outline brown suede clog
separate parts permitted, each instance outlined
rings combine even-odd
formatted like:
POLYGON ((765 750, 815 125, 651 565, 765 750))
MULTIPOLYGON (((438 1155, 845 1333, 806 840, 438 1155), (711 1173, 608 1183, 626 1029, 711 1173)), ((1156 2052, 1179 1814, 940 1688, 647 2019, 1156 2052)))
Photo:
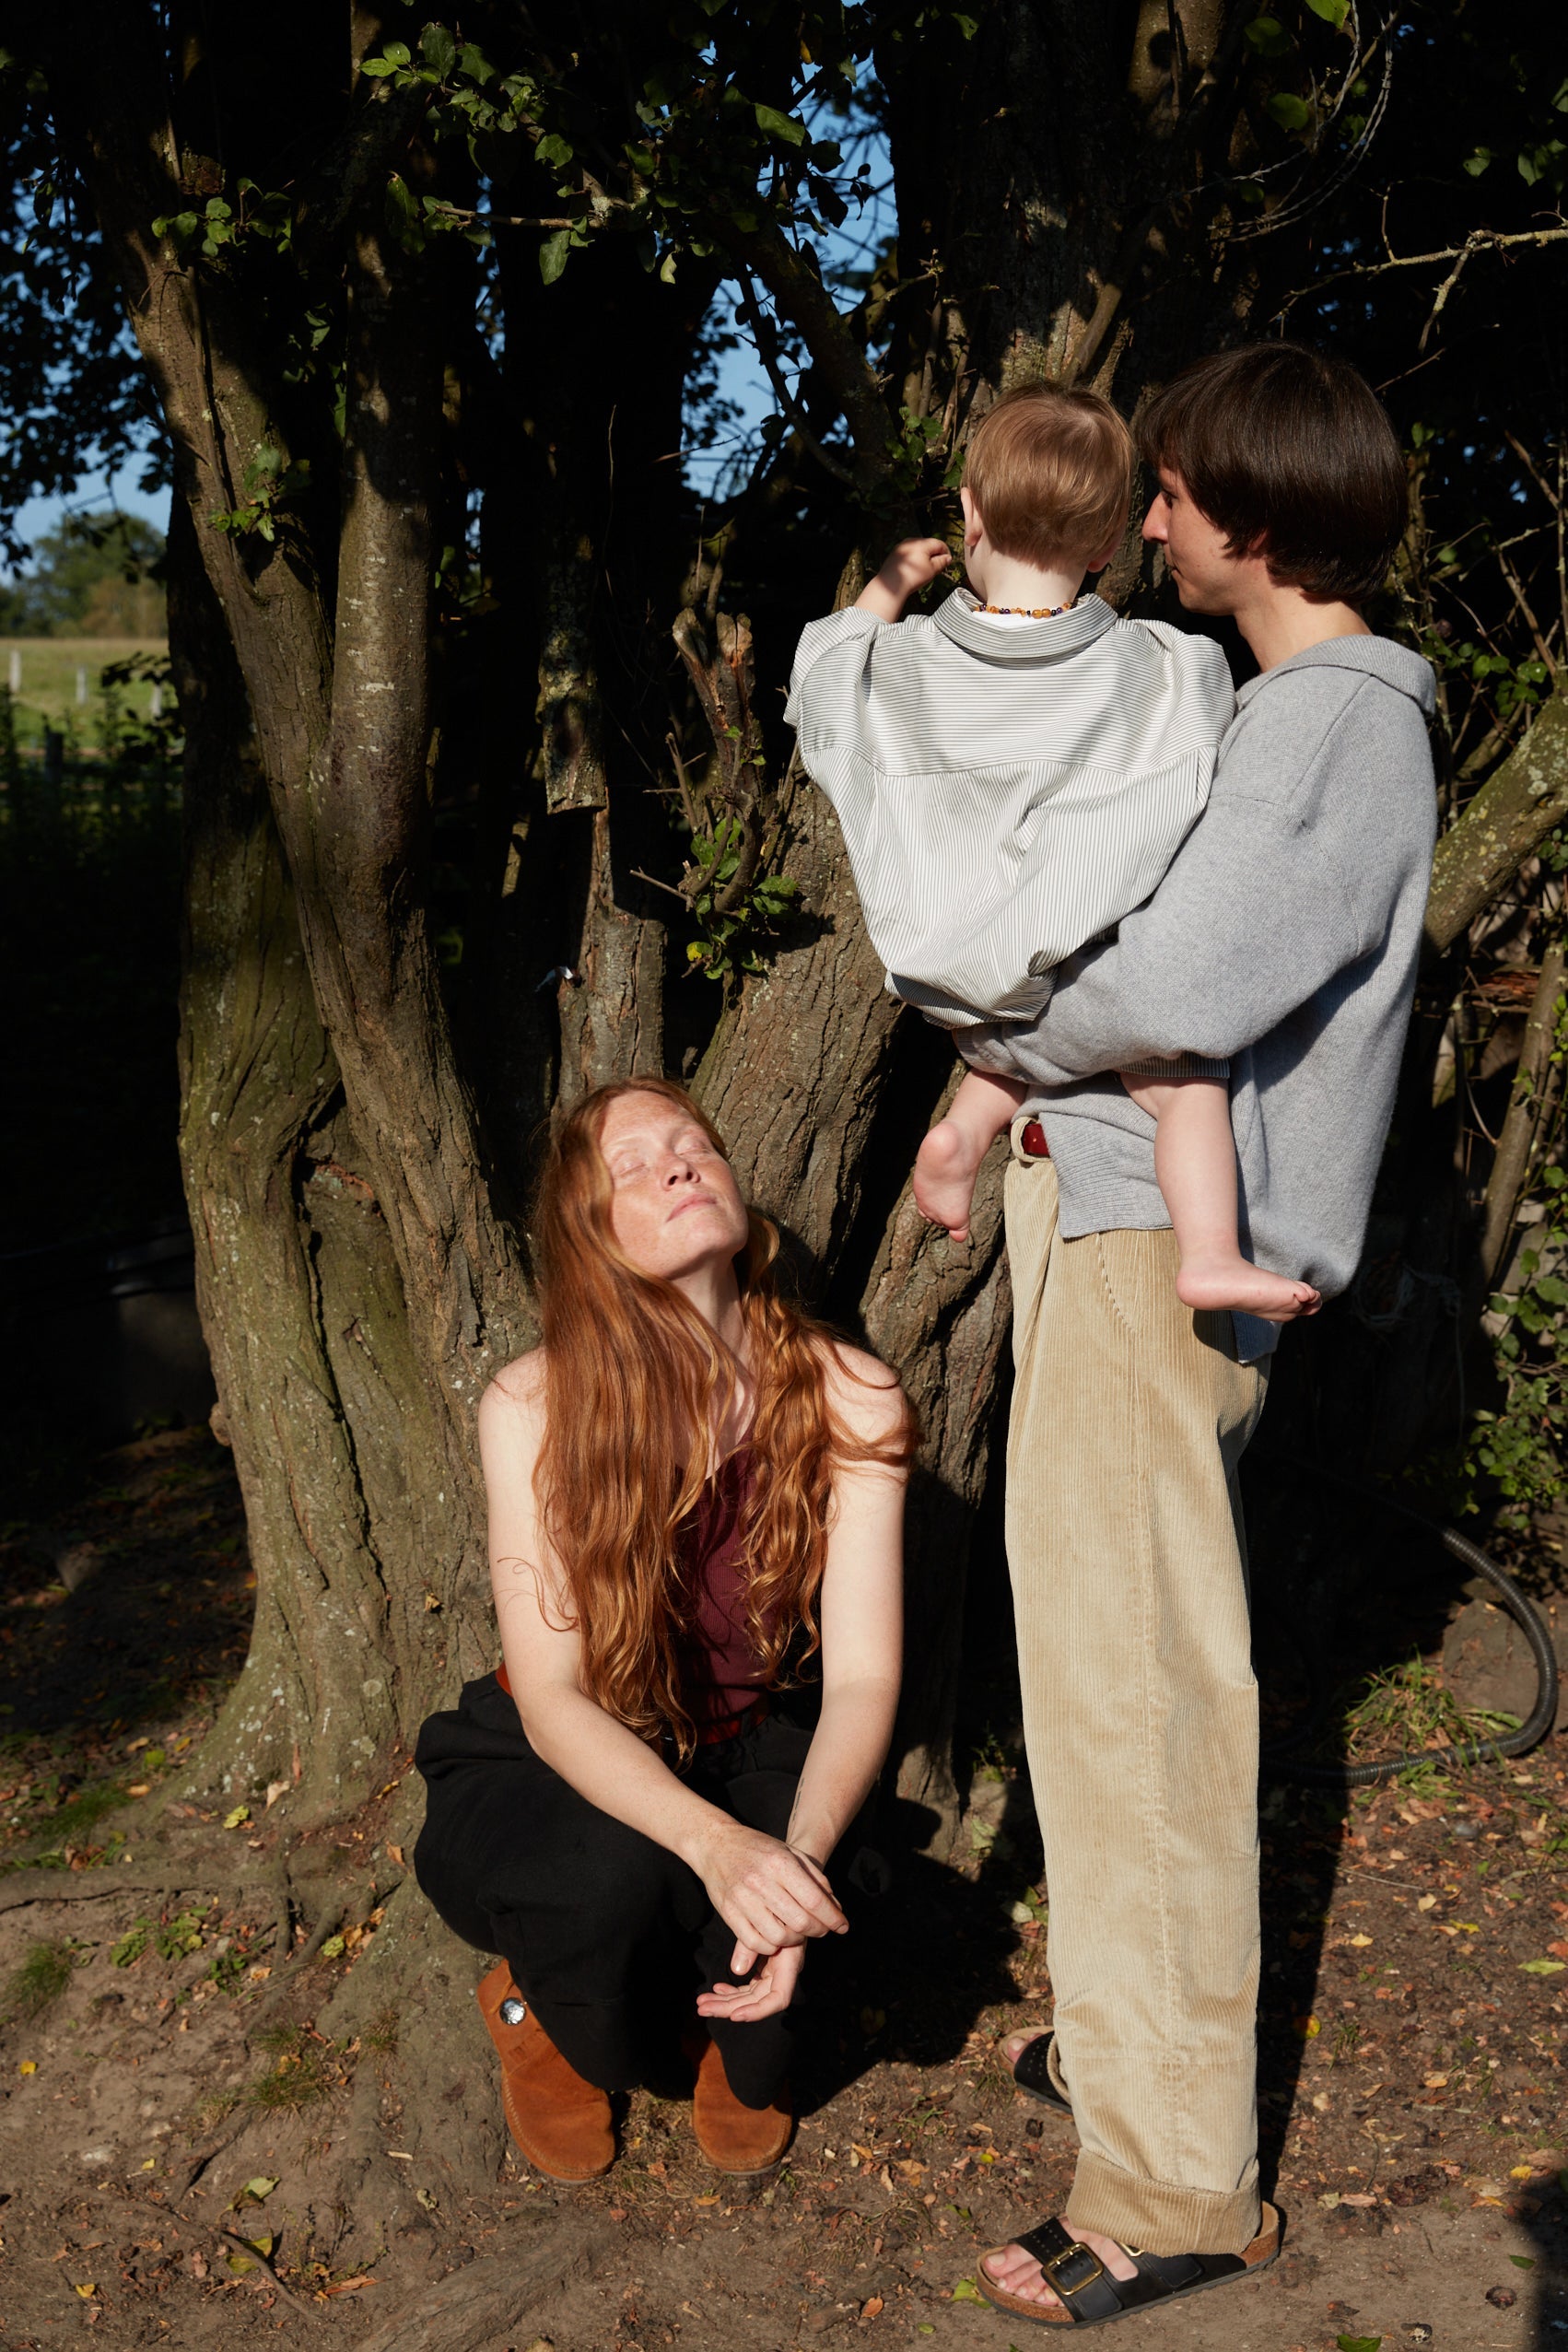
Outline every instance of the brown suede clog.
POLYGON ((501 2059, 503 2110, 512 2138, 531 2167, 563 2184, 595 2179, 610 2168, 615 2152, 609 2096, 578 2076, 554 2045, 515 1987, 508 1963, 502 1961, 483 1979, 475 1993, 482 2016, 501 2059))
POLYGON ((771 2104, 759 2110, 743 2104, 731 2089, 717 2045, 705 2035, 699 2055, 693 2050, 696 2070, 693 2112, 694 2130, 702 2154, 714 2168, 735 2178, 763 2178, 778 2165, 789 2145, 795 2123, 787 2087, 782 2088, 771 2104))

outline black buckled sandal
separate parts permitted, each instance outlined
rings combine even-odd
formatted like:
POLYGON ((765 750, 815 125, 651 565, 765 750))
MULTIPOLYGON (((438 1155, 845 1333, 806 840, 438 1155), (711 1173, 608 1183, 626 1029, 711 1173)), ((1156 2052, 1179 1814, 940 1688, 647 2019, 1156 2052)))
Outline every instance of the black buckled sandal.
POLYGON ((1055 2034, 1047 2030, 1032 2039, 1020 2053, 1012 2069, 1014 2083, 1029 2096, 1057 2112, 1071 2116, 1072 2112, 1070 2101, 1059 2091, 1048 2070, 1048 2060, 1055 2034))
POLYGON ((1136 2266, 1136 2276, 1128 2281, 1116 2278, 1091 2249, 1074 2241, 1061 2222, 1054 2217, 1012 2241, 1040 2262, 1045 2281, 1062 2307, 1055 2310, 1003 2289, 988 2271, 986 2263, 1007 2248, 993 2248, 977 2266, 977 2284, 986 2299, 1012 2317, 1052 2326, 1094 2326, 1259 2272, 1273 2263, 1281 2248, 1282 2221, 1278 2210, 1265 2203, 1258 2235, 1243 2254, 1157 2256, 1129 2246, 1122 2249, 1136 2266))

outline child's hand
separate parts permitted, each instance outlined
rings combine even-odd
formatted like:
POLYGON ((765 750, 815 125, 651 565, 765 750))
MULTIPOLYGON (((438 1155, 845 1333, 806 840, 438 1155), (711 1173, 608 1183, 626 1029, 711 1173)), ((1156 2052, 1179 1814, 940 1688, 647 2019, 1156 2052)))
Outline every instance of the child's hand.
POLYGON ((898 544, 858 599, 856 607, 872 612, 879 618, 892 623, 899 619, 907 600, 950 568, 954 558, 946 542, 934 537, 907 540, 898 544))

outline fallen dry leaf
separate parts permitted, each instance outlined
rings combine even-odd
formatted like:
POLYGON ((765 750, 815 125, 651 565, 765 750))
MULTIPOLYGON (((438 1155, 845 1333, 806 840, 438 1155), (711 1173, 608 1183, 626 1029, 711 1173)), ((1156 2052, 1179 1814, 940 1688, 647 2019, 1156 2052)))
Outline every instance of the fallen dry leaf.
POLYGON ((872 2319, 880 2315, 884 2307, 883 2298, 880 2295, 872 2295, 861 2306, 860 2316, 864 2319, 872 2319))
POLYGON ((1363 1933, 1359 1933, 1348 1939, 1352 1948, 1363 1948, 1369 1947, 1373 1941, 1372 1937, 1363 1933))
POLYGON ((1437 1901, 1435 1896, 1428 1894, 1419 1897, 1416 1908, 1422 1912, 1428 1912, 1435 1907, 1437 1901))
POLYGON ((376 2282, 373 2275, 358 2275, 351 2279, 326 2287, 321 2291, 326 2297, 334 2297, 357 2291, 376 2282))

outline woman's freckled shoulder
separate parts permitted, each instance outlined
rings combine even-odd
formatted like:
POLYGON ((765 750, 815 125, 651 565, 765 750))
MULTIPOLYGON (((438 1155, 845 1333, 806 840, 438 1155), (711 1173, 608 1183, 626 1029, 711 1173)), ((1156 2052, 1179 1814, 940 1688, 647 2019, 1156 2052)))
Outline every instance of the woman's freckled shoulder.
POLYGON ((876 1440, 886 1436, 901 1423, 906 1410, 901 1382, 894 1370, 871 1352, 835 1340, 827 1347, 827 1386, 831 1404, 859 1437, 876 1440))
POLYGON ((516 1358, 494 1376, 480 1399, 479 1411, 482 1420, 493 1422, 519 1415, 531 1422, 542 1412, 544 1399, 545 1352, 541 1345, 516 1358))

